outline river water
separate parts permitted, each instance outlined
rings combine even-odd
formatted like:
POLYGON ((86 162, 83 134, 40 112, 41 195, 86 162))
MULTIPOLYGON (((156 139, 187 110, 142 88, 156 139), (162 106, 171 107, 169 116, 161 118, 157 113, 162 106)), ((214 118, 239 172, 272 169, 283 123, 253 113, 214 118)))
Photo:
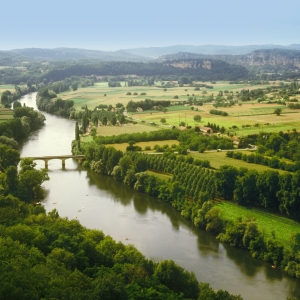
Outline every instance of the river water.
MULTIPOLYGON (((170 206, 144 194, 138 193, 127 186, 113 180, 109 177, 100 176, 86 170, 79 168, 75 160, 68 159, 63 170, 61 160, 50 160, 48 168, 50 180, 43 184, 48 194, 43 204, 48 212, 56 208, 60 216, 79 220, 81 224, 89 228, 102 230, 106 234, 125 244, 132 244, 147 257, 159 261, 165 259, 171 259, 184 268, 195 273, 198 280, 202 282, 208 282, 215 289, 225 289, 234 294, 241 294, 244 299, 284 299, 295 296, 300 298, 300 281, 285 275, 280 269, 274 269, 267 263, 253 259, 247 251, 233 248, 218 242, 215 237, 205 231, 196 229, 191 222, 184 219, 170 206)), ((46 125, 41 129, 35 132, 22 144, 21 157, 32 156, 61 155, 71 154, 71 143, 75 135, 75 122, 69 120, 44 113, 46 117, 46 125)), ((36 93, 22 97, 20 102, 36 109, 36 93)), ((38 168, 44 167, 44 162, 37 161, 38 168)))

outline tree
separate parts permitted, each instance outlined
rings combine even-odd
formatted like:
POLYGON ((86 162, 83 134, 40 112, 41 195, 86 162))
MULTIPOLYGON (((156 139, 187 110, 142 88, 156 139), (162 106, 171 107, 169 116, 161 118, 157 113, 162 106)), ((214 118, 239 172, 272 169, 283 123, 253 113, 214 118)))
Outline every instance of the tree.
POLYGON ((201 116, 199 115, 195 115, 194 118, 195 123, 196 122, 200 122, 201 120, 201 116))
POLYGON ((258 172, 255 170, 248 170, 243 176, 239 176, 236 181, 234 193, 234 200, 240 205, 254 205, 258 198, 259 197, 256 185, 257 183, 258 172))
POLYGON ((20 160, 20 155, 19 151, 10 148, 6 145, 0 145, 0 164, 3 169, 5 169, 10 166, 17 166, 20 160))
POLYGON ((78 89, 78 83, 73 83, 72 86, 72 90, 75 91, 78 89))
POLYGON ((141 157, 139 157, 135 163, 135 169, 136 173, 148 171, 146 170, 148 169, 147 158, 143 156, 141 157))
POLYGON ((166 123, 166 119, 165 118, 161 118, 160 122, 162 123, 166 123))
POLYGON ((223 197, 228 200, 234 199, 233 198, 233 194, 235 187, 235 183, 238 175, 238 171, 236 168, 229 165, 222 165, 215 173, 217 180, 217 188, 219 192, 221 197, 223 197))
POLYGON ((79 126, 77 121, 76 120, 75 129, 75 140, 78 141, 80 140, 79 131, 79 126))
POLYGON ((118 165, 119 165, 121 170, 121 174, 122 178, 125 178, 127 171, 128 170, 132 168, 133 164, 133 162, 131 158, 127 155, 124 156, 119 160, 118 165))
POLYGON ((282 109, 281 108, 277 108, 274 110, 274 115, 275 113, 278 117, 282 112, 282 109))
POLYGON ((183 293, 185 298, 197 299, 199 291, 198 283, 194 273, 190 273, 186 271, 181 267, 175 264, 171 259, 170 261, 163 261, 158 264, 154 273, 154 277, 161 283, 165 285, 172 290, 178 293, 181 292, 183 293))

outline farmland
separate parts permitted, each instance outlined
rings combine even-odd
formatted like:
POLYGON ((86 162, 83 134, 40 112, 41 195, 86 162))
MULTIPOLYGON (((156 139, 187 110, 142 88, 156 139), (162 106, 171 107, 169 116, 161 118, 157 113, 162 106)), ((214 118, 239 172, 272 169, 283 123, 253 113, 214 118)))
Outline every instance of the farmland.
MULTIPOLYGON (((195 97, 202 100, 204 95, 211 95, 216 96, 220 91, 227 90, 233 95, 238 92, 244 89, 250 89, 266 88, 262 85, 255 86, 244 84, 230 84, 227 82, 220 82, 213 85, 213 89, 203 88, 197 91, 192 87, 181 87, 177 86, 170 88, 161 88, 160 82, 155 86, 126 87, 123 82, 121 87, 110 88, 106 82, 100 82, 91 87, 84 88, 80 88, 76 91, 65 92, 58 95, 64 100, 73 100, 76 110, 79 111, 83 106, 87 105, 90 110, 100 104, 115 106, 118 102, 126 106, 129 101, 141 101, 146 99, 157 100, 167 100, 171 101, 172 106, 168 107, 166 112, 152 110, 129 114, 136 122, 153 122, 159 125, 162 118, 166 119, 166 125, 175 126, 182 122, 189 126, 193 126, 197 125, 204 126, 208 123, 213 123, 224 127, 232 135, 240 136, 262 132, 275 132, 291 130, 300 126, 299 110, 292 110, 285 106, 276 104, 259 103, 258 101, 247 101, 228 107, 221 107, 220 110, 227 112, 228 116, 223 116, 210 114, 209 111, 214 108, 213 103, 206 103, 202 106, 195 105, 191 106, 177 105, 180 102, 187 101, 189 97, 195 97), (280 108, 283 112, 278 116, 273 113, 276 108, 280 108), (194 122, 194 115, 201 115, 201 122, 194 122), (131 92, 131 96, 126 94, 131 92)), ((115 131, 106 127, 107 133, 99 132, 97 134, 111 135, 110 130, 115 131)))
POLYGON ((1 107, 0 108, 0 122, 3 121, 13 118, 13 112, 12 110, 1 107))
POLYGON ((12 92, 15 91, 15 86, 13 85, 0 85, 0 97, 4 91, 8 90, 12 92))
MULTIPOLYGON (((198 153, 194 152, 189 154, 191 156, 196 159, 205 160, 211 161, 210 162, 210 164, 212 168, 218 169, 220 166, 225 165, 230 165, 234 167, 239 168, 243 167, 244 168, 256 170, 260 172, 262 171, 271 170, 275 170, 267 166, 248 163, 242 160, 233 159, 226 156, 226 151, 216 152, 218 151, 207 151, 203 153, 198 153)), ((246 150, 242 152, 246 154, 251 154, 251 151, 246 150)), ((280 173, 282 173, 285 171, 280 170, 276 170, 280 173)))

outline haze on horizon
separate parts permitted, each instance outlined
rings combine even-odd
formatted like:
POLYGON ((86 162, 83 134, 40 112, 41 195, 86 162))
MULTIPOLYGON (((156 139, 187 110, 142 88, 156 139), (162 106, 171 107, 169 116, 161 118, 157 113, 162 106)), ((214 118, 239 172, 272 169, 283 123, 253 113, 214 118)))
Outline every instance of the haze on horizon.
POLYGON ((1 4, 2 12, 1 17, 2 29, 0 50, 8 50, 20 48, 55 48, 59 47, 93 49, 98 50, 114 50, 144 47, 161 47, 175 45, 226 45, 230 46, 274 44, 281 45, 300 44, 300 20, 298 13, 300 6, 300 0, 287 0, 276 3, 270 0, 255 0, 243 3, 239 0, 223 0, 205 1, 187 0, 181 3, 168 0, 162 1, 153 0, 148 2, 133 0, 124 1, 114 0, 107 2, 92 0, 81 1, 77 0, 71 1, 46 0, 42 2, 36 0, 22 1, 18 0, 13 3, 7 2, 1 4))

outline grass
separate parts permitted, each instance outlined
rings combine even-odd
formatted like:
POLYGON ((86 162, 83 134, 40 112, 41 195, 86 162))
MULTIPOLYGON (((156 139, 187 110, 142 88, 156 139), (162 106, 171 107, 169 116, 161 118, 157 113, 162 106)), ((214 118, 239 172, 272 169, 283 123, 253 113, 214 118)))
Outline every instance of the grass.
POLYGON ((12 119, 13 117, 13 111, 9 109, 1 107, 0 108, 0 122, 3 121, 7 121, 5 120, 12 119))
POLYGON ((151 171, 148 170, 147 172, 149 175, 153 175, 163 180, 167 181, 173 177, 170 175, 165 174, 151 171))
MULTIPOLYGON (((141 147, 143 151, 147 145, 148 146, 152 149, 151 150, 150 152, 152 152, 153 148, 155 145, 162 146, 167 145, 172 146, 170 145, 174 144, 178 145, 180 143, 176 140, 165 140, 163 141, 156 141, 142 142, 138 142, 134 145, 141 147)), ((128 143, 123 143, 121 144, 110 144, 110 146, 112 146, 118 150, 125 151, 127 146, 128 146, 128 143)))
POLYGON ((97 128, 97 135, 108 136, 124 134, 128 134, 140 132, 147 132, 156 131, 161 129, 155 126, 140 124, 126 124, 122 126, 102 126, 97 128))
MULTIPOLYGON (((270 167, 262 165, 248 163, 242 160, 226 157, 226 150, 224 150, 220 152, 213 152, 195 153, 193 152, 189 154, 191 156, 198 159, 205 160, 209 160, 212 167, 216 169, 223 165, 230 165, 237 168, 244 167, 249 169, 254 169, 260 172, 268 170, 278 171, 280 173, 284 173, 285 171, 270 168, 270 167)), ((253 152, 246 150, 242 152, 248 155, 253 152)))
POLYGON ((216 204, 219 209, 220 209, 225 220, 231 220, 233 221, 240 217, 244 218, 248 217, 252 217, 256 218, 256 222, 260 230, 263 231, 266 237, 272 237, 272 232, 275 232, 276 238, 281 244, 288 248, 289 248, 290 244, 290 237, 296 233, 300 233, 300 223, 279 215, 271 214, 262 210, 257 209, 253 208, 242 207, 227 201, 222 201, 216 204))
POLYGON ((12 91, 10 92, 14 92, 15 90, 15 85, 0 85, 0 96, 3 95, 1 94, 7 90, 12 91))
MULTIPOLYGON (((100 136, 110 136, 124 134, 128 134, 140 132, 148 132, 160 130, 160 128, 155 126, 140 124, 126 124, 122 126, 102 126, 97 128, 97 135, 100 136)), ((83 143, 92 141, 94 139, 90 136, 84 136, 80 138, 83 143)))

